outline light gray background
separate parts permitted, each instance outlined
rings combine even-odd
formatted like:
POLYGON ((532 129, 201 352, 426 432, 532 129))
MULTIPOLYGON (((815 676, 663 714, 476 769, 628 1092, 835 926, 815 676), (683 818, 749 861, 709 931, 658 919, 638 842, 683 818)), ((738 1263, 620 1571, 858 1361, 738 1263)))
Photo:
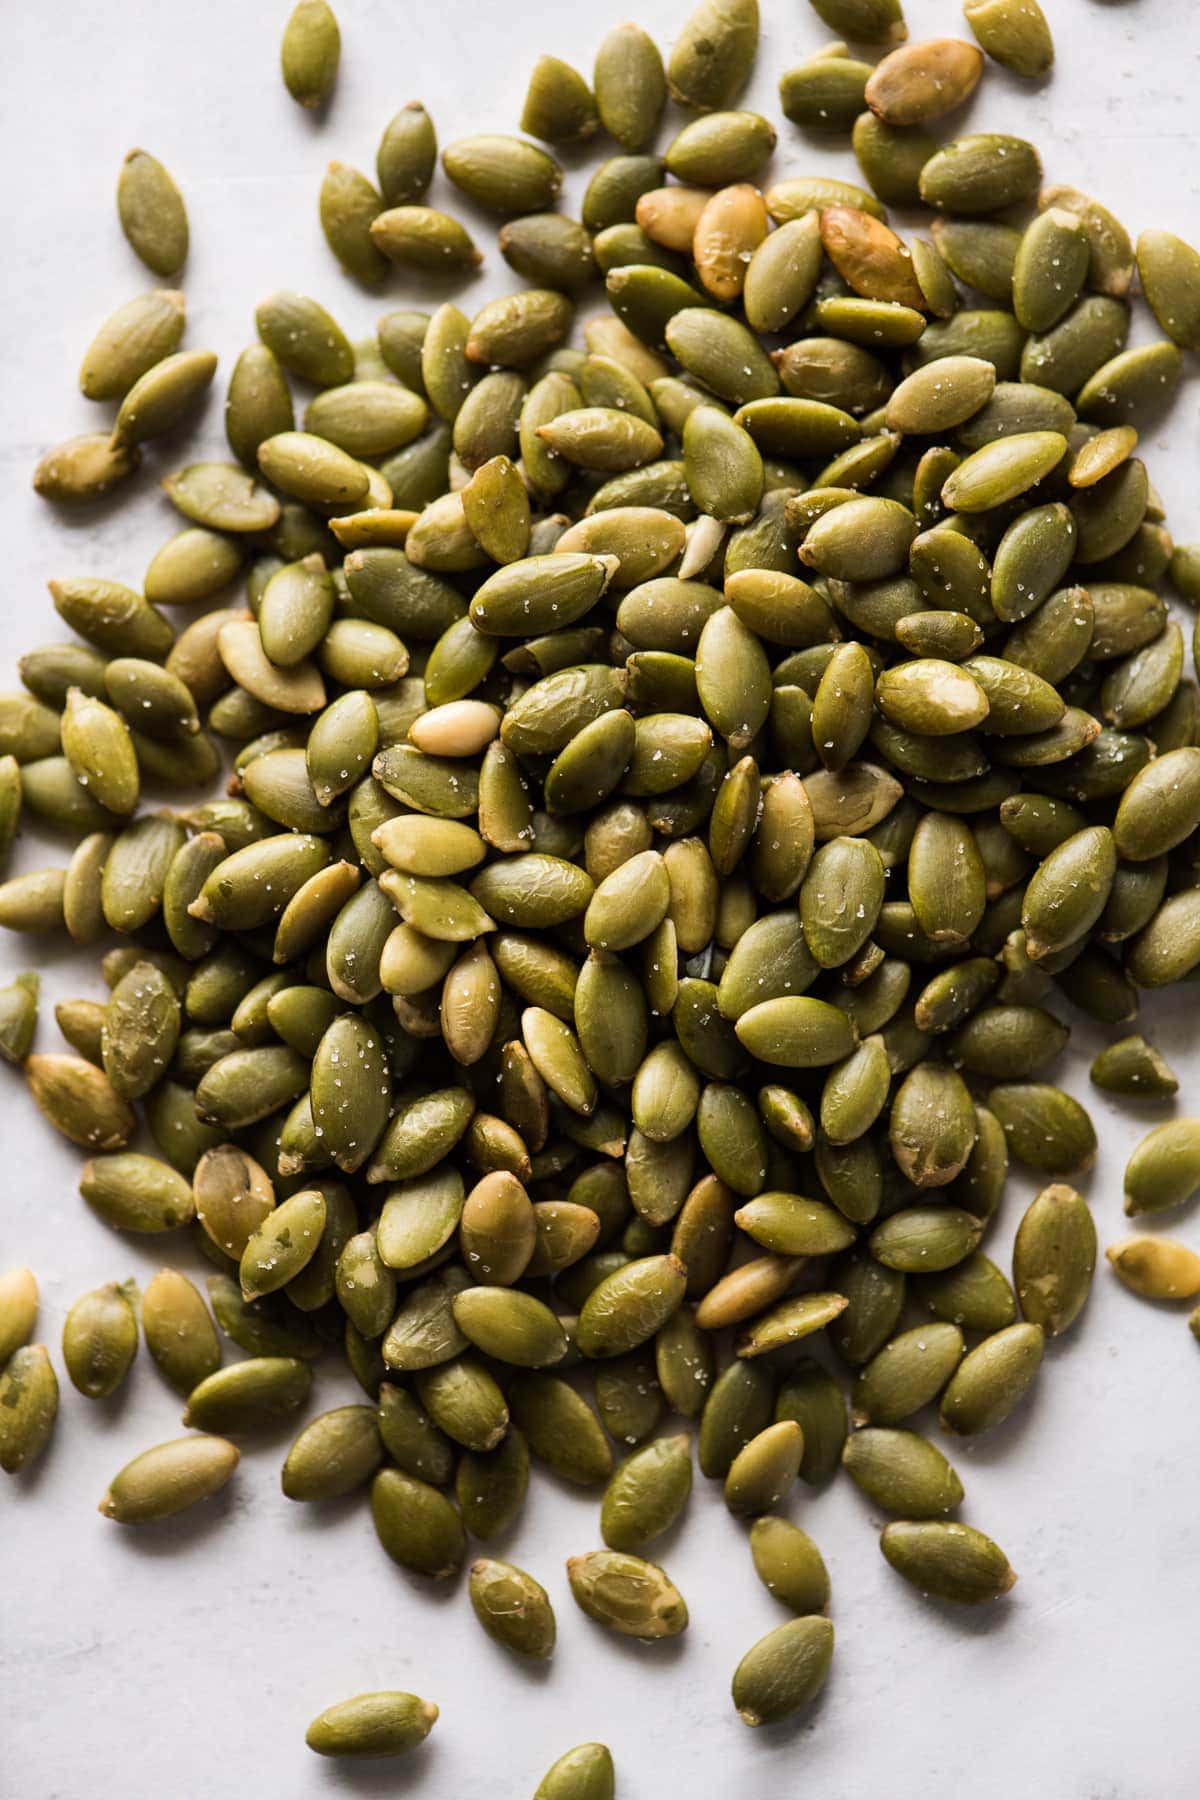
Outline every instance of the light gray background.
MULTIPOLYGON (((1199 1592, 1197 1356, 1181 1311, 1137 1303, 1101 1268, 1086 1319, 1049 1354, 1034 1398, 1006 1428, 953 1452, 969 1491, 963 1515, 1002 1541, 1022 1579, 1006 1603, 965 1617, 921 1600, 882 1563, 873 1511, 845 1481, 789 1507, 823 1546, 832 1574, 838 1651, 824 1698, 797 1728, 752 1734, 733 1717, 727 1681, 740 1653, 783 1616, 753 1576, 742 1530, 703 1483, 661 1557, 690 1599, 693 1623, 683 1642, 647 1649, 612 1641, 578 1614, 564 1585, 563 1558, 597 1543, 596 1505, 541 1476, 506 1552, 545 1581, 559 1610, 560 1644, 552 1668, 527 1672, 481 1635, 461 1587, 431 1591, 405 1578, 378 1549, 363 1502, 303 1508, 281 1498, 277 1471, 288 1436, 252 1445, 228 1494, 175 1525, 122 1532, 94 1511, 109 1476, 137 1450, 178 1432, 178 1406, 143 1355, 123 1395, 92 1406, 65 1384, 57 1434, 43 1464, 0 1494, 1 1792, 33 1800, 414 1794, 521 1800, 562 1750, 595 1736, 612 1744, 623 1800, 687 1793, 722 1800, 780 1795, 1059 1800, 1170 1800, 1196 1791, 1196 1608, 1199 1592), (319 1762, 302 1745, 306 1721, 331 1700, 390 1685, 437 1699, 443 1716, 428 1747, 407 1763, 354 1771, 319 1762)), ((626 0, 582 8, 479 0, 338 0, 345 50, 329 116, 313 119, 290 102, 277 78, 278 39, 288 0, 7 2, 0 94, 0 212, 4 225, 0 520, 4 678, 20 649, 61 635, 44 586, 48 577, 87 570, 138 583, 153 550, 180 523, 154 485, 164 467, 224 450, 217 397, 189 444, 151 453, 127 504, 96 517, 62 518, 30 493, 33 462, 52 440, 98 426, 73 377, 94 325, 148 280, 118 234, 112 195, 121 155, 134 143, 160 154, 184 188, 192 225, 187 343, 220 351, 219 389, 251 333, 254 302, 280 284, 316 294, 358 335, 388 306, 420 303, 399 275, 381 298, 361 294, 335 268, 316 221, 320 171, 331 156, 371 169, 380 128, 405 99, 423 97, 445 140, 473 129, 513 130, 533 55, 559 51, 584 66, 626 0)), ((1060 56, 1054 81, 1034 90, 992 68, 963 125, 1026 132, 1044 151, 1049 179, 1080 184, 1110 203, 1133 229, 1162 224, 1199 239, 1196 91, 1200 24, 1180 0, 1048 0, 1060 56)), ((123 1241, 90 1216, 75 1192, 78 1158, 37 1118, 14 1073, 0 1070, 5 1095, 0 1265, 29 1262, 43 1285, 40 1331, 56 1358, 64 1310, 88 1286, 189 1258, 175 1243, 123 1241)), ((1143 445, 1179 538, 1198 536, 1195 381, 1143 445)), ((776 77, 829 36, 801 0, 770 0, 751 102, 777 118, 776 77)), ((1104 1243, 1121 1234, 1120 1169, 1146 1118, 1089 1094, 1104 1148, 1089 1190, 1104 1243)), ((53 1001, 102 990, 90 962, 48 952, 39 1046, 54 1049, 53 1001)), ((1146 1007, 1146 1025, 1186 1074, 1182 1105, 1192 1100, 1192 1000, 1146 1007)), ((774 169, 855 174, 849 153, 813 146, 783 122, 774 169)), ((494 251, 494 225, 476 219, 488 260, 465 305, 519 285, 494 251)), ((913 37, 960 29, 952 0, 909 0, 913 37)), ((637 14, 666 47, 686 10, 684 0, 639 0, 637 14)), ((1016 1181, 988 1249, 1003 1262, 1029 1190, 1016 1181)), ((354 1396, 332 1365, 321 1373, 312 1413, 354 1396)), ((62 850, 25 831, 14 866, 62 860, 62 850)), ((1078 1093, 1100 1034, 1081 1024, 1071 1072, 1078 1093)), ((15 971, 41 952, 14 939, 0 953, 15 971)), ((430 198, 465 211, 439 175, 430 198)))

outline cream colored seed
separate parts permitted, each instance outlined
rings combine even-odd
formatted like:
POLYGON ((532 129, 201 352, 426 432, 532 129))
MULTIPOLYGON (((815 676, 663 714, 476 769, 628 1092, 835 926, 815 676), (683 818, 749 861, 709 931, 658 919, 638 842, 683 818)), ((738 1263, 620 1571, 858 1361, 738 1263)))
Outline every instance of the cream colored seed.
POLYGON ((483 701, 464 699, 447 703, 422 714, 410 728, 410 741, 424 753, 452 757, 468 757, 481 753, 498 735, 501 717, 499 709, 483 701))

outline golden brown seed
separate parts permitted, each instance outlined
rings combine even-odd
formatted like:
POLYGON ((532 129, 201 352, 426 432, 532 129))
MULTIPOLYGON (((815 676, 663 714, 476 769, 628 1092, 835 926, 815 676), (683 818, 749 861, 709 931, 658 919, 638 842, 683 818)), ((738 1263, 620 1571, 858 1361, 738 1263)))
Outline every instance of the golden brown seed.
POLYGON ((1200 1256, 1188 1246, 1175 1240, 1146 1235, 1128 1238, 1109 1247, 1106 1254, 1115 1272, 1124 1284, 1142 1297, 1158 1300, 1183 1300, 1200 1293, 1200 1256))
POLYGON ((698 224, 713 194, 709 189, 679 185, 651 190, 638 198, 635 210, 636 223, 647 236, 664 248, 683 254, 691 252, 698 224))
POLYGON ((702 286, 717 299, 724 302, 736 300, 742 292, 750 259, 768 233, 768 218, 761 192, 751 184, 743 183, 720 189, 705 205, 697 221, 692 246, 692 254, 702 286))

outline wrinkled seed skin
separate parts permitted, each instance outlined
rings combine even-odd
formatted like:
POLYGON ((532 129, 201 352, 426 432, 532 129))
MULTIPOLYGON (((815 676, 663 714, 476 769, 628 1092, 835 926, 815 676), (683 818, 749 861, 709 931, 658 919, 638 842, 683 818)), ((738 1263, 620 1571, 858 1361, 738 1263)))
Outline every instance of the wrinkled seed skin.
POLYGON ((735 1671, 732 1686, 733 1703, 745 1724, 756 1726, 781 1720, 814 1700, 822 1688, 830 1667, 834 1643, 834 1628, 828 1619, 816 1615, 797 1619, 773 1629, 746 1653, 735 1671))
POLYGON ((470 1599, 477 1618, 485 1631, 496 1641, 517 1654, 540 1660, 548 1659, 553 1653, 556 1633, 554 1613, 544 1588, 531 1575, 509 1563, 482 1557, 471 1566, 469 1582, 470 1599))
POLYGON ((630 1636, 649 1642, 677 1636, 688 1627, 688 1610, 684 1599, 661 1568, 629 1553, 603 1550, 567 1560, 568 1583, 579 1607, 593 1620, 622 1636, 630 1636))

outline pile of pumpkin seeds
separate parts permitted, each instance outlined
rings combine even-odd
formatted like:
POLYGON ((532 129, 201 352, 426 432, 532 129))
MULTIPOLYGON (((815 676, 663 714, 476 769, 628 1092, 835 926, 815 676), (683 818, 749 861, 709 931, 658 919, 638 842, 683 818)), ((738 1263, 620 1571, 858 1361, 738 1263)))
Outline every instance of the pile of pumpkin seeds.
MULTIPOLYGON (((1142 994, 1200 969, 1200 699, 1160 586, 1200 600, 1200 546, 1175 548, 1137 445, 1200 345, 1200 255, 1163 229, 1131 238, 1099 201, 1046 179, 1035 147, 1015 135, 934 136, 994 61, 1034 79, 1054 60, 1038 0, 967 0, 968 38, 909 43, 898 0, 812 0, 839 40, 781 77, 787 118, 853 142, 865 186, 806 173, 765 178, 776 128, 737 106, 758 46, 756 0, 705 0, 664 59, 634 24, 604 38, 592 82, 551 55, 534 67, 519 136, 478 134, 442 149, 450 183, 503 219, 499 252, 529 286, 479 310, 392 311, 357 345, 317 301, 287 292, 264 299, 226 390, 230 463, 191 463, 162 478, 186 524, 152 559, 141 592, 95 574, 49 584, 71 638, 30 651, 0 711, 0 838, 7 853, 24 812, 78 841, 66 862, 0 885, 0 923, 99 947, 110 998, 55 1008, 67 1051, 35 1054, 36 974, 0 993, 0 1045, 50 1124, 87 1152, 81 1196, 117 1232, 187 1235, 213 1266, 207 1300, 179 1269, 85 1294, 67 1315, 62 1362, 82 1395, 112 1394, 144 1339, 192 1434, 141 1453, 115 1475, 100 1510, 123 1524, 162 1519, 218 1491, 239 1463, 234 1442, 307 1403, 318 1357, 340 1347, 367 1398, 307 1424, 285 1458, 283 1493, 306 1503, 363 1490, 384 1552, 417 1575, 449 1580, 516 1520, 534 1462, 602 1495, 598 1547, 567 1566, 573 1598, 601 1626, 648 1641, 686 1628, 686 1601, 646 1552, 687 1507, 693 1451, 746 1522, 754 1569, 792 1617, 747 1652, 733 1676, 733 1704, 750 1725, 791 1715, 820 1691, 832 1654, 828 1575, 816 1544, 778 1511, 791 1485, 847 1474, 887 1514, 881 1552, 917 1589, 959 1602, 995 1601, 1016 1579, 998 1544, 955 1518, 963 1483, 912 1418, 933 1403, 951 1440, 1000 1425, 1088 1300, 1098 1239, 1076 1179, 1097 1151, 1088 1110, 1049 1078, 1069 1035, 1057 999, 1114 1031, 1091 1076, 1106 1093, 1169 1100, 1177 1079, 1133 1024, 1142 994), (1018 1225, 1011 1281, 982 1248, 1013 1160, 1049 1180, 1018 1225), (552 146, 604 140, 615 140, 570 220, 552 146), (929 234, 905 243, 886 223, 886 206, 932 208, 929 234), (1126 349, 1136 277, 1163 336, 1126 349), (569 346, 576 305, 602 284, 609 303, 569 346), (667 95, 694 116, 657 152, 667 95), (314 390, 297 427, 292 378, 314 390), (159 1153, 129 1148, 142 1120, 159 1153)), ((116 423, 47 452, 34 485, 62 506, 100 502, 203 402, 218 359, 183 349, 184 295, 160 288, 126 303, 96 333, 79 380, 116 423)), ((384 131, 375 181, 333 162, 320 190, 321 225, 346 272, 372 286, 400 268, 472 270, 481 253, 460 221, 424 203, 439 151, 433 121, 413 102, 384 131)), ((0 1467, 29 1467, 54 1427, 59 1384, 35 1332, 38 1284, 21 1268, 0 1278, 0 1467)), ((139 149, 120 171, 120 224, 154 274, 175 279, 188 253, 187 211, 168 171, 139 149)), ((553 1653, 554 1607, 532 1574, 484 1555, 467 1584, 481 1627, 519 1656, 553 1653)), ((389 1691, 334 1705, 308 1731, 320 1754, 395 1754, 428 1735, 437 1706, 389 1691)), ((1172 1117, 1144 1137, 1125 1175, 1132 1218, 1181 1206, 1200 1185, 1200 1119, 1172 1117)), ((325 0, 300 0, 282 42, 285 85, 306 106, 329 100, 342 46, 325 0)), ((1120 1280, 1155 1301, 1200 1294, 1200 1254, 1145 1234, 1107 1251, 1120 1280)), ((580 1745, 546 1775, 540 1800, 612 1795, 608 1750, 580 1745)))

